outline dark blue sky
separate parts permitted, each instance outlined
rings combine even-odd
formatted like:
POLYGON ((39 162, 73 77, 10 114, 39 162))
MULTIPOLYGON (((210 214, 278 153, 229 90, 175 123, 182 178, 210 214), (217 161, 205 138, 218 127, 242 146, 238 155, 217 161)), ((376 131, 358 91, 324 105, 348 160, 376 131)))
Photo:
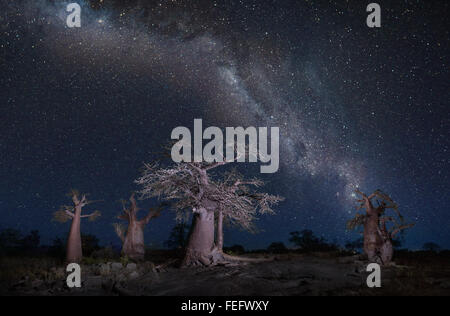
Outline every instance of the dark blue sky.
MULTIPOLYGON (((382 9, 382 28, 372 30, 365 25, 367 1, 264 1, 149 1, 144 6, 136 1, 103 1, 103 5, 89 5, 82 0, 82 28, 69 30, 65 25, 65 1, 7 1, 1 0, 0 75, 0 229, 11 227, 24 231, 39 229, 45 242, 68 233, 68 224, 51 223, 52 212, 68 201, 65 195, 72 187, 90 193, 90 198, 106 200, 94 206, 104 214, 96 223, 84 222, 81 231, 98 235, 103 243, 120 243, 111 226, 120 210, 119 200, 129 196, 143 163, 151 161, 169 139, 172 129, 180 125, 192 128, 194 118, 202 118, 205 126, 279 126, 281 131, 280 172, 260 177, 269 182, 264 189, 287 199, 277 207, 277 215, 262 217, 256 225, 263 231, 256 235, 234 230, 228 231, 225 237, 226 244, 240 243, 249 248, 265 247, 272 241, 287 241, 290 231, 310 229, 332 241, 344 242, 356 238, 357 234, 345 232, 345 222, 355 213, 352 192, 357 186, 367 193, 381 188, 398 202, 403 215, 417 226, 405 233, 406 246, 417 248, 429 240, 450 248, 449 185, 449 31, 446 13, 449 5, 446 1, 378 1, 382 9)), ((145 241, 160 246, 168 236, 176 215, 169 211, 148 226, 145 241)), ((246 176, 259 176, 258 166, 243 166, 246 176)), ((142 207, 151 207, 156 201, 141 201, 142 207)))

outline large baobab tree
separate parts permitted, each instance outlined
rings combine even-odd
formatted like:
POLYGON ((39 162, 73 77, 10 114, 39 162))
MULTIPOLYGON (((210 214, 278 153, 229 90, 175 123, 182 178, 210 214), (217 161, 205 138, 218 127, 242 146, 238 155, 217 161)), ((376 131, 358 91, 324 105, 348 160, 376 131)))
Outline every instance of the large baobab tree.
POLYGON ((243 176, 234 171, 226 175, 225 179, 216 180, 209 174, 212 170, 224 165, 229 162, 203 163, 189 162, 191 163, 178 163, 168 168, 163 168, 156 164, 146 164, 142 176, 136 182, 143 188, 140 192, 143 198, 152 198, 156 197, 173 202, 172 206, 181 217, 185 211, 193 212, 193 220, 183 265, 212 265, 232 259, 222 252, 223 240, 223 221, 238 225, 245 229, 251 230, 253 227, 252 223, 258 214, 273 213, 272 206, 281 201, 281 197, 254 191, 264 183, 258 179, 244 180, 243 176), (215 234, 215 224, 217 220, 217 234, 215 234))
POLYGON ((137 214, 140 209, 138 208, 134 192, 130 198, 130 207, 126 208, 125 201, 122 201, 123 213, 117 218, 128 221, 128 226, 127 230, 122 224, 114 224, 115 230, 117 234, 123 243, 122 254, 134 260, 143 260, 145 255, 144 232, 144 228, 152 219, 160 216, 163 206, 156 208, 151 208, 148 214, 143 218, 139 220, 137 214))
POLYGON ((354 229, 361 226, 363 227, 364 251, 370 261, 386 265, 392 261, 393 255, 393 241, 402 230, 415 226, 413 224, 405 225, 403 217, 398 210, 398 205, 386 194, 379 190, 368 196, 357 189, 356 193, 362 197, 358 201, 360 204, 358 210, 366 209, 364 214, 357 213, 354 218, 347 223, 348 229, 354 229), (386 214, 389 209, 393 210, 396 216, 389 216, 386 214), (376 206, 374 206, 374 199, 376 202, 376 206))
POLYGON ((89 218, 90 221, 94 221, 101 215, 99 211, 95 211, 88 215, 82 215, 83 208, 89 204, 93 203, 93 201, 88 201, 85 195, 80 195, 78 191, 74 190, 70 193, 73 205, 62 205, 58 211, 54 213, 54 220, 61 222, 66 222, 70 220, 72 221, 67 242, 66 257, 66 261, 69 263, 79 263, 82 259, 82 246, 80 226, 82 218, 89 218))

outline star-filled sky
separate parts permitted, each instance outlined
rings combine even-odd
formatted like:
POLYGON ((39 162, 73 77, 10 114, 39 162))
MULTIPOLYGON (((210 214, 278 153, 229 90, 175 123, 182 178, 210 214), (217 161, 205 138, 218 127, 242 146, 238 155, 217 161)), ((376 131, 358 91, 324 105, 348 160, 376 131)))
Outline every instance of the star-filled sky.
MULTIPOLYGON (((261 232, 255 235, 228 228, 225 237, 226 245, 241 244, 250 249, 267 247, 273 241, 287 242, 291 231, 310 229, 329 240, 342 244, 359 236, 346 231, 345 223, 355 212, 354 190, 358 187, 368 193, 380 188, 395 199, 407 221, 417 224, 405 234, 404 245, 416 250, 429 240, 450 248, 449 87, 449 30, 447 1, 378 1, 382 10, 382 25, 380 29, 367 28, 366 6, 372 1, 267 1, 255 0, 201 1, 76 0, 81 6, 81 28, 67 28, 67 1, 34 0, 12 1, 0 0, 0 106, 0 229, 12 227, 25 232, 39 228, 45 243, 68 232, 68 225, 51 222, 52 213, 68 201, 66 194, 72 187, 88 193, 93 200, 105 200, 94 207, 103 212, 97 223, 83 222, 82 232, 96 234, 103 244, 120 244, 112 227, 121 208, 119 201, 138 188, 133 184, 143 164, 156 158, 162 146, 169 142, 172 129, 178 126, 193 128, 194 118, 202 118, 205 126, 280 126, 280 171, 272 175, 259 175, 259 164, 239 166, 248 177, 258 176, 267 182, 266 191, 284 196, 287 200, 278 206, 276 216, 262 216, 257 224, 261 232)), ((175 223, 173 211, 166 211, 162 217, 151 222, 146 231, 146 243, 161 246, 175 223)), ((141 208, 153 206, 157 201, 141 201, 141 208)))

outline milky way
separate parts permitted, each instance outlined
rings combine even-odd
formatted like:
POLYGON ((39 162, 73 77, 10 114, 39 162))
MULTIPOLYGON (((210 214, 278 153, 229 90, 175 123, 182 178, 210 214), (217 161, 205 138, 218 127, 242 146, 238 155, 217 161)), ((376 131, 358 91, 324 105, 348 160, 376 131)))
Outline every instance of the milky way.
MULTIPOLYGON (((83 7, 83 28, 68 36, 64 27, 64 18, 45 20, 53 25, 46 31, 46 35, 55 34, 70 42, 62 42, 63 58, 70 58, 81 42, 83 47, 80 51, 85 62, 92 63, 96 58, 99 64, 104 63, 104 58, 112 58, 119 65, 128 69, 134 66, 150 75, 157 72, 161 79, 175 87, 203 97, 206 115, 211 115, 211 121, 217 125, 229 124, 231 126, 277 126, 281 128, 282 162, 286 172, 294 174, 305 171, 312 176, 323 176, 330 172, 335 173, 343 182, 345 198, 363 182, 360 163, 347 153, 340 151, 336 143, 342 143, 336 130, 340 128, 329 120, 338 116, 336 112, 322 113, 322 102, 329 102, 332 107, 336 105, 322 96, 327 93, 327 86, 321 86, 314 69, 309 65, 299 71, 307 73, 304 80, 298 79, 292 71, 296 67, 288 64, 292 58, 288 53, 274 56, 273 49, 243 42, 253 53, 245 60, 239 60, 239 56, 219 38, 206 32, 187 39, 183 38, 187 26, 181 23, 177 24, 175 34, 168 38, 161 36, 164 26, 158 31, 145 31, 143 24, 129 23, 129 19, 135 21, 138 17, 126 13, 126 9, 120 13, 128 19, 118 26, 108 12, 93 13, 89 8, 83 7), (286 99, 305 98, 305 90, 310 90, 319 100, 312 105, 302 100, 291 103, 286 99), (298 92, 297 87, 286 89, 286 93, 280 92, 280 88, 300 80, 305 86, 298 92), (269 58, 277 59, 274 63, 270 63, 269 58), (284 78, 289 77, 289 84, 284 78)), ((54 13, 58 11, 57 7, 52 7, 54 13)), ((47 6, 45 12, 51 11, 47 6)), ((161 24, 168 23, 164 20, 161 24)))
MULTIPOLYGON (((117 1, 106 1, 97 7, 82 2, 82 28, 69 30, 65 25, 67 2, 21 1, 21 4, 9 4, 2 17, 10 22, 2 30, 7 36, 2 46, 25 55, 32 45, 54 59, 45 61, 58 73, 74 73, 77 90, 91 103, 107 111, 106 105, 125 109, 123 129, 131 125, 145 125, 149 120, 125 114, 146 102, 148 110, 139 110, 151 117, 159 129, 149 127, 145 135, 128 131, 129 138, 156 136, 149 142, 154 145, 164 143, 177 124, 188 124, 199 115, 213 126, 279 126, 281 133, 280 173, 268 179, 269 188, 286 197, 286 205, 280 208, 278 217, 264 219, 261 224, 271 237, 285 241, 288 231, 311 227, 328 238, 335 238, 342 242, 351 237, 345 231, 344 223, 353 208, 355 188, 370 191, 380 188, 389 192, 403 205, 407 216, 419 222, 418 232, 442 241, 444 231, 436 235, 429 232, 432 220, 418 206, 431 194, 448 189, 448 141, 445 136, 448 131, 448 120, 438 115, 448 101, 448 92, 440 84, 447 73, 444 66, 448 57, 441 49, 449 35, 435 31, 441 26, 438 22, 428 32, 435 32, 440 39, 429 39, 425 32, 417 26, 412 33, 392 24, 397 19, 403 20, 405 28, 414 21, 403 5, 390 7, 391 16, 386 19, 386 27, 380 31, 368 29, 365 24, 364 4, 315 4, 303 3, 278 5, 272 1, 233 1, 227 4, 218 2, 130 1, 126 6, 117 1), (155 82, 160 84, 168 99, 162 108, 154 106, 155 82), (427 138, 438 144, 433 149, 433 157, 418 158, 416 153, 426 148, 427 138), (134 92, 147 100, 121 99, 121 92, 114 94, 114 87, 134 92), (277 232, 271 228, 274 221, 286 227, 286 232, 277 232), (431 77, 438 85, 423 87, 424 78, 431 77), (426 175, 433 184, 422 185, 419 180, 426 175), (104 90, 112 91, 102 99, 97 92, 104 90), (431 99, 436 90, 441 92, 442 99, 431 99), (167 113, 180 113, 178 118, 168 119, 167 113), (429 175, 423 170, 430 164, 433 170, 429 175), (426 58, 433 58, 432 66, 426 63, 426 58), (426 92, 417 93, 418 86, 426 92), (412 54, 413 47, 420 53, 412 54)), ((441 216, 438 207, 445 200, 439 200, 427 212, 435 217, 441 216)), ((109 158, 103 157, 101 148, 95 156, 98 161, 109 158)), ((45 92, 37 91, 37 99, 45 98, 45 92)), ((245 237, 256 246, 263 246, 250 237, 245 237)), ((235 233, 234 241, 239 242, 243 235, 235 233)), ((125 152, 128 148, 117 146, 117 152, 125 152)), ((15 98, 12 92, 6 99, 10 102, 15 98)), ((10 69, 20 66, 11 62, 10 69)), ((146 160, 144 152, 138 159, 146 160)), ((102 177, 91 173, 88 177, 102 177)))

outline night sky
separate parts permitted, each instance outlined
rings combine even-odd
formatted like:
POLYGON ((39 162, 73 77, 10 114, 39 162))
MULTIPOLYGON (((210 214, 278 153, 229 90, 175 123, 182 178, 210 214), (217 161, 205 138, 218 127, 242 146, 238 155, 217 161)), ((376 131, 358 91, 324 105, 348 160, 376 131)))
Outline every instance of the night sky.
MULTIPOLYGON (((371 1, 263 1, 259 0, 195 1, 77 1, 82 7, 82 28, 66 27, 66 1, 0 1, 0 118, 0 229, 16 228, 25 233, 33 229, 41 230, 43 244, 67 234, 70 225, 51 222, 52 214, 61 205, 70 202, 66 195, 72 187, 89 194, 90 199, 106 201, 92 206, 103 214, 97 222, 82 222, 82 232, 96 234, 103 244, 121 244, 112 227, 121 209, 119 201, 138 188, 134 184, 144 163, 152 161, 169 141, 172 129, 178 126, 193 128, 194 118, 202 118, 205 126, 280 126, 280 171, 272 175, 259 175, 259 164, 237 166, 249 177, 257 176, 266 181, 266 191, 284 196, 287 200, 276 207, 277 215, 261 217, 257 224, 261 232, 255 235, 231 229, 226 231, 225 245, 241 244, 248 248, 264 248, 274 241, 287 242, 291 231, 310 229, 329 240, 341 243, 356 239, 359 235, 346 231, 345 223, 355 212, 354 189, 358 187, 367 194, 381 188, 394 199, 408 222, 415 222, 416 226, 405 233, 405 246, 416 250, 429 240, 450 248, 450 185, 449 42, 448 1, 377 1, 382 7, 382 28, 368 29, 366 7, 371 1)), ((175 223, 175 214, 170 210, 147 226, 146 243, 161 246, 175 223)), ((157 201, 140 201, 141 208, 155 206, 157 201)))

